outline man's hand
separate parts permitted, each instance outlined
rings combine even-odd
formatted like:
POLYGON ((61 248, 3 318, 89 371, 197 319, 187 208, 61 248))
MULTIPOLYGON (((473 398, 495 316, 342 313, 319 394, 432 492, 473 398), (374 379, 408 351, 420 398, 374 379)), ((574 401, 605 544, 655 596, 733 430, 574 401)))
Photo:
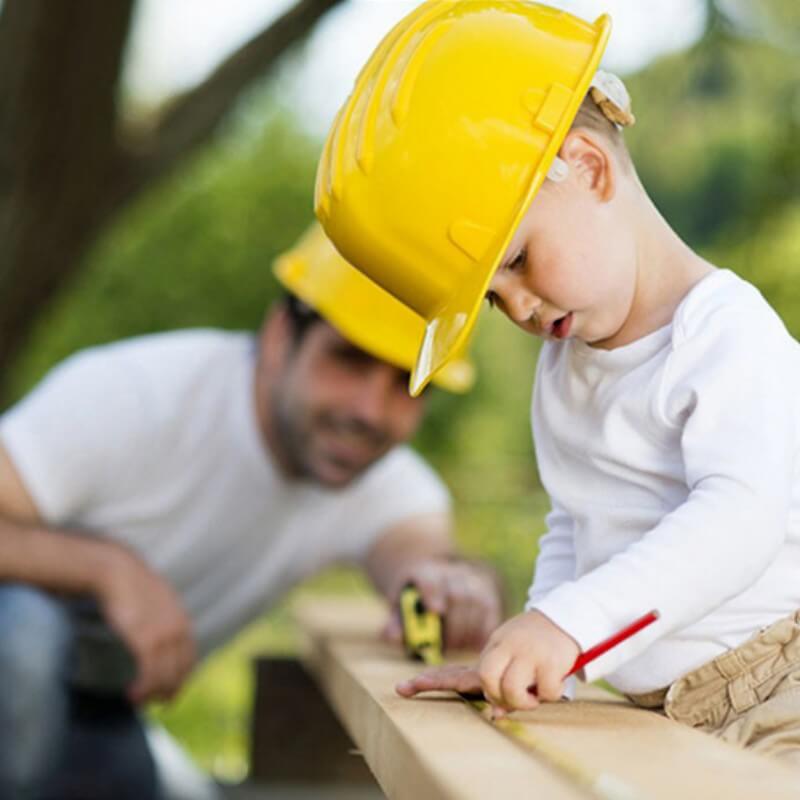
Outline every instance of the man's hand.
POLYGON ((402 637, 402 626, 398 607, 399 593, 407 583, 412 582, 419 591, 422 599, 428 609, 444 617, 445 647, 453 649, 480 649, 486 642, 490 634, 502 622, 502 602, 497 578, 488 566, 465 560, 439 557, 419 560, 404 571, 394 598, 392 615, 383 634, 392 641, 400 641, 402 637))
POLYGON ((131 551, 118 547, 108 569, 99 579, 97 597, 106 621, 122 638, 137 662, 137 677, 128 689, 129 698, 136 704, 152 699, 167 700, 175 694, 193 667, 196 657, 196 650, 191 628, 191 621, 172 587, 131 551))
POLYGON ((571 668, 581 650, 572 638, 538 611, 530 611, 512 618, 495 631, 481 655, 478 666, 453 665, 426 671, 396 687, 398 693, 405 697, 411 697, 423 691, 448 690, 470 693, 482 691, 492 708, 493 717, 498 718, 513 710, 533 710, 543 701, 557 701, 563 696, 564 677, 571 668))

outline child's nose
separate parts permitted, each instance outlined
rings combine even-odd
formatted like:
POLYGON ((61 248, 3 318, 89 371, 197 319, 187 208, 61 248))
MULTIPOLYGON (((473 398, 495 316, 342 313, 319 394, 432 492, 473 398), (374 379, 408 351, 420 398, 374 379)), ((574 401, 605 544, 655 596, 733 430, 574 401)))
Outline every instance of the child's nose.
POLYGON ((509 316, 515 323, 524 324, 529 321, 540 306, 542 301, 538 297, 528 290, 520 290, 513 291, 506 305, 509 316))

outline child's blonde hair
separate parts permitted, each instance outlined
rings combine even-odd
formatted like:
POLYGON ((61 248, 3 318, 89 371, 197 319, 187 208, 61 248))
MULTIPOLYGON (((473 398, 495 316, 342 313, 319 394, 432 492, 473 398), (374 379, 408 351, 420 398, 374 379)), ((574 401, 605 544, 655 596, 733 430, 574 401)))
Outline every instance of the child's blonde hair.
POLYGON ((624 167, 633 169, 633 164, 623 134, 623 128, 633 126, 636 117, 632 114, 630 97, 621 79, 610 73, 599 71, 584 99, 572 124, 571 129, 580 127, 600 134, 609 141, 620 157, 624 167))

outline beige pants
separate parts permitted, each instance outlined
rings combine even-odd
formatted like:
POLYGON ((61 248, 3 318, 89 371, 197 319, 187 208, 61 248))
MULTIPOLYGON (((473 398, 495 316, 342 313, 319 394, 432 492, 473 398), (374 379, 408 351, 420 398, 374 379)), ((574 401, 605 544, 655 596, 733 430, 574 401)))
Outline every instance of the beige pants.
POLYGON ((777 757, 800 767, 800 610, 792 616, 780 620, 762 631, 737 648, 727 652, 680 678, 666 689, 628 697, 637 705, 659 711, 674 720, 700 729, 736 745, 777 757))

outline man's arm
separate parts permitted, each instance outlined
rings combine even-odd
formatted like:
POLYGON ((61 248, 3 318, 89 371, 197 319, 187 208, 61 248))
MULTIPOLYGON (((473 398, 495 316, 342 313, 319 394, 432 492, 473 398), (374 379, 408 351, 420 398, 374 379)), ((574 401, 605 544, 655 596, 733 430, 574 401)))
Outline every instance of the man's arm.
POLYGON ((502 589, 497 574, 488 564, 470 560, 458 554, 451 532, 451 516, 445 512, 418 515, 389 528, 372 544, 365 561, 365 569, 376 587, 391 603, 393 612, 385 634, 390 638, 399 641, 401 630, 397 605, 402 588, 410 582, 417 586, 428 608, 444 616, 447 647, 470 649, 480 648, 503 619, 502 589))
POLYGON ((138 666, 137 678, 128 691, 135 703, 151 697, 169 697, 175 692, 190 671, 195 658, 190 622, 172 588, 129 549, 108 539, 47 527, 6 449, 0 444, 0 580, 27 583, 46 590, 71 594, 90 594, 96 598, 109 625, 119 634, 136 658, 138 666))
POLYGON ((5 448, 0 445, 0 580, 27 583, 49 590, 70 593, 88 593, 99 596, 101 590, 100 583, 111 569, 116 555, 114 546, 107 541, 55 531, 46 527, 5 448))

